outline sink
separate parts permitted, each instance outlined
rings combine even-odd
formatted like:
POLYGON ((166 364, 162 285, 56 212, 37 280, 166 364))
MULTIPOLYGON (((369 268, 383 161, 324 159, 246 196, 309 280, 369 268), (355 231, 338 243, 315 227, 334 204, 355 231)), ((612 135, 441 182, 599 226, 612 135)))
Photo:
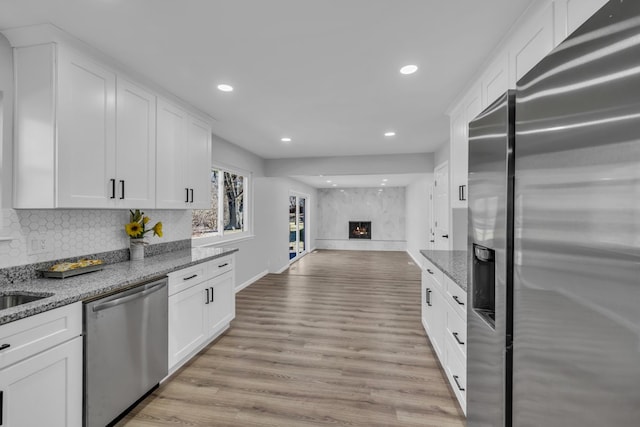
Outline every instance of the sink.
POLYGON ((0 309, 5 309, 13 307, 46 298, 52 295, 38 295, 19 293, 7 293, 9 294, 0 295, 0 309))

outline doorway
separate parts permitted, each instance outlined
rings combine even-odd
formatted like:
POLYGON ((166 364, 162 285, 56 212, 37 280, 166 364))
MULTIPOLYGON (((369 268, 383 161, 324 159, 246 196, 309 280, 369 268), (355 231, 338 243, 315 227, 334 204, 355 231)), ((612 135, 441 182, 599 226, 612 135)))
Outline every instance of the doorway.
POLYGON ((295 194, 291 194, 289 198, 289 260, 292 262, 302 255, 306 253, 307 247, 307 216, 308 196, 295 194))

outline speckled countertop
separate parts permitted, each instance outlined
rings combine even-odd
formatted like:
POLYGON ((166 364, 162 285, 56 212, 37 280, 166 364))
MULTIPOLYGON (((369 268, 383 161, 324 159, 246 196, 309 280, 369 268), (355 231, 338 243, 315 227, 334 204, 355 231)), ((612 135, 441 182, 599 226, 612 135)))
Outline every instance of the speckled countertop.
POLYGON ((34 295, 52 294, 46 298, 29 303, 6 309, 0 310, 0 325, 79 301, 122 289, 134 284, 165 275, 170 272, 231 254, 238 249, 216 248, 191 248, 148 257, 140 261, 129 261, 106 265, 103 270, 63 279, 48 279, 42 278, 8 284, 2 284, 0 288, 0 295, 18 291, 34 295))
POLYGON ((442 271, 466 292, 467 290, 467 251, 461 251, 429 250, 421 250, 420 253, 442 271))

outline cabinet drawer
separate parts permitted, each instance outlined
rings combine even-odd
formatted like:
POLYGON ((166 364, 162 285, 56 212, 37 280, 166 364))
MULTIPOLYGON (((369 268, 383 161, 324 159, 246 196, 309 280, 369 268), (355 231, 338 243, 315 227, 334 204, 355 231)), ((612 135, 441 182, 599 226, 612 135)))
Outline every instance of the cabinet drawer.
POLYGON ((211 277, 208 270, 208 263, 201 263, 186 268, 169 273, 167 275, 169 279, 168 284, 168 294, 169 296, 177 293, 203 281, 210 277, 211 277))
POLYGON ((445 277, 446 290, 447 298, 451 306, 457 311, 461 318, 466 318, 467 302, 467 295, 465 291, 448 277, 445 277))
POLYGON ((460 357, 457 351, 454 347, 451 340, 447 339, 445 345, 445 369, 452 388, 463 410, 466 415, 466 394, 467 390, 466 375, 466 360, 460 357))
POLYGON ((212 260, 212 261, 208 262, 209 266, 209 277, 213 278, 232 270, 233 268, 233 257, 230 256, 212 260))
POLYGON ((466 357, 467 339, 467 335, 466 320, 463 320, 455 310, 449 309, 448 308, 447 313, 446 327, 447 329, 446 333, 452 342, 453 346, 459 350, 462 357, 466 357))
POLYGON ((443 281, 444 276, 442 271, 436 267, 431 261, 425 259, 423 266, 423 271, 430 277, 434 280, 442 287, 444 282, 443 281))
POLYGON ((0 346, 9 346, 0 351, 0 369, 78 336, 82 335, 82 303, 78 302, 69 305, 22 319, 0 326, 0 346))

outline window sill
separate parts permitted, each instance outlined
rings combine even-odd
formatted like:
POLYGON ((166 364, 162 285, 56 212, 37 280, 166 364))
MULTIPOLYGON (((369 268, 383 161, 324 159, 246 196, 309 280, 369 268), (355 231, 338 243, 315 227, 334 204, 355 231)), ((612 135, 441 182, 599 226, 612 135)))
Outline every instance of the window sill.
POLYGON ((254 239, 256 235, 250 234, 243 234, 243 235, 223 237, 219 238, 218 237, 202 238, 196 239, 192 238, 192 247, 209 247, 226 245, 232 243, 240 242, 254 239))

